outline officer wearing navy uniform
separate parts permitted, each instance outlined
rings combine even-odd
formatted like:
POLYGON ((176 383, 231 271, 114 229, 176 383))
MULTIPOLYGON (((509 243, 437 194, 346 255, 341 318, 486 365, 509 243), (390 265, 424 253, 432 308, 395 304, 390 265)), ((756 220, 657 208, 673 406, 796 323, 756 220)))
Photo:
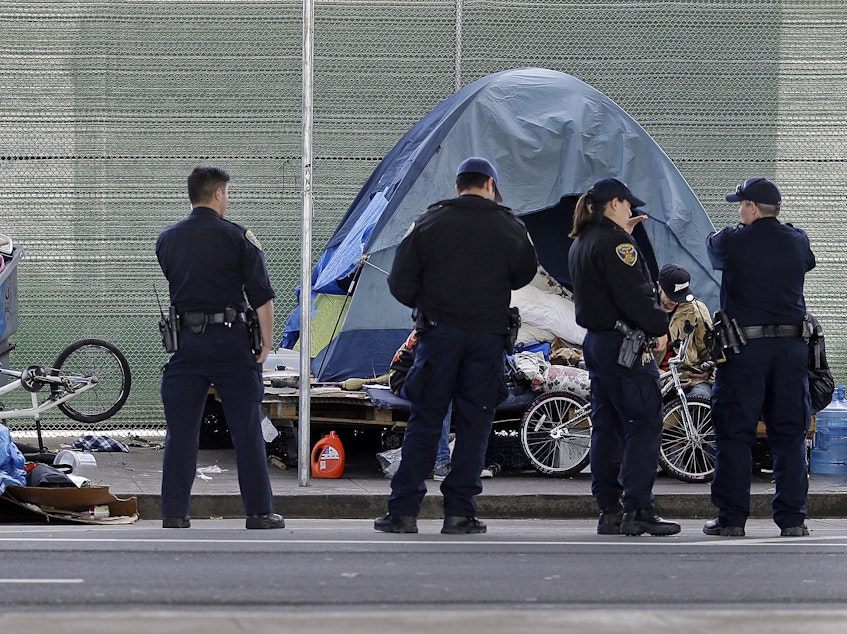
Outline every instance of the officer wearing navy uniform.
POLYGON ((475 496, 483 490, 480 478, 496 405, 506 396, 504 356, 510 324, 509 304, 512 290, 527 285, 538 269, 535 251, 524 226, 507 207, 501 206, 495 167, 485 159, 473 157, 462 162, 457 171, 456 186, 458 197, 436 203, 415 223, 398 246, 388 282, 391 293, 398 301, 418 311, 418 344, 414 362, 405 379, 404 393, 411 402, 410 418, 404 436, 400 466, 392 480, 387 515, 374 521, 374 529, 385 532, 417 533, 416 519, 426 490, 424 482, 433 466, 447 408, 452 401, 456 435, 451 469, 441 485, 445 517, 441 533, 485 533, 486 523, 476 518, 475 496))
POLYGON ((268 354, 273 335, 273 292, 260 243, 251 231, 224 218, 228 203, 228 172, 216 166, 198 166, 188 176, 188 194, 193 210, 183 220, 164 229, 157 239, 156 255, 169 284, 170 300, 179 318, 176 350, 164 368, 161 390, 167 429, 163 461, 162 506, 163 528, 189 528, 190 493, 197 465, 200 426, 210 386, 214 385, 220 399, 235 449, 239 481, 248 529, 284 528, 284 518, 272 512, 272 497, 264 440, 261 432, 262 364, 268 354), (257 313, 262 342, 260 351, 253 351, 247 325, 245 295, 257 313))
POLYGON ((636 225, 648 217, 644 215, 632 216, 632 209, 645 205, 622 181, 606 178, 596 182, 579 200, 575 209, 571 237, 575 238, 569 252, 569 269, 573 284, 576 322, 587 329, 583 351, 591 382, 590 392, 592 428, 590 455, 592 491, 600 510, 597 534, 670 535, 680 531, 679 524, 662 519, 655 513, 652 489, 656 477, 662 426, 662 404, 657 366, 649 348, 641 346, 632 367, 621 365, 618 360, 625 337, 618 323, 628 330, 640 330, 647 336, 663 338, 668 328, 668 316, 658 303, 656 288, 644 259, 631 235, 636 225))
POLYGON ((782 196, 776 184, 764 178, 750 178, 725 197, 728 202, 738 202, 742 224, 708 236, 707 250, 713 267, 722 271, 721 307, 729 318, 734 320, 747 343, 727 352, 725 363, 718 364, 712 398, 712 414, 717 450, 715 475, 712 484, 712 502, 719 510, 717 519, 707 522, 703 530, 707 535, 742 536, 748 515, 752 461, 751 452, 760 418, 764 421, 773 461, 776 491, 772 501, 773 519, 786 537, 809 535, 805 523, 808 486, 805 440, 811 413, 807 371, 809 350, 804 338, 805 299, 803 294, 805 274, 816 265, 806 232, 777 220, 782 196))

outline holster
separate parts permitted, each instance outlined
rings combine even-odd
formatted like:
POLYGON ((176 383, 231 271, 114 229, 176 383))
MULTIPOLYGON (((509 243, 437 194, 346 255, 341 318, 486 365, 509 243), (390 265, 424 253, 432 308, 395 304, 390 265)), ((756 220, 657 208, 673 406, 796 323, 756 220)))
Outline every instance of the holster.
POLYGON ((727 359, 727 353, 739 354, 743 346, 747 344, 747 337, 741 327, 737 324, 736 320, 732 318, 723 310, 715 311, 713 322, 713 330, 706 337, 706 343, 712 356, 717 364, 724 363, 727 359))
POLYGON ((258 315, 254 309, 248 307, 246 311, 246 324, 251 348, 256 356, 260 353, 262 346, 262 336, 258 316, 258 315))
POLYGON ((436 322, 430 321, 420 308, 415 308, 412 313, 412 317, 415 325, 415 329, 418 335, 425 333, 431 327, 437 325, 436 322))
POLYGON ((506 353, 510 355, 514 354, 518 333, 522 322, 521 321, 520 312, 518 307, 509 307, 509 328, 506 343, 506 353))

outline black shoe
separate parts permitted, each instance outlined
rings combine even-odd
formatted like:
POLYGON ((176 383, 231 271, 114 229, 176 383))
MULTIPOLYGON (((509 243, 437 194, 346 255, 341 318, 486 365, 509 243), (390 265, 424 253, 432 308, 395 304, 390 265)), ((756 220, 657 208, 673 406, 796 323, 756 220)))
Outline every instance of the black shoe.
POLYGON ((745 536, 745 531, 744 527, 738 526, 722 526, 717 518, 716 519, 706 522, 703 528, 703 533, 712 536, 737 537, 745 536))
POLYGON ((600 514, 597 529, 597 534, 602 535, 617 535, 621 533, 620 529, 623 516, 623 512, 621 508, 610 509, 602 510, 600 514))
POLYGON ((665 520, 660 517, 651 509, 640 509, 640 510, 624 513, 620 528, 620 533, 632 536, 636 536, 646 532, 654 536, 666 536, 675 534, 681 531, 680 525, 674 522, 665 520))
POLYGON ((801 524, 803 525, 792 527, 782 528, 781 531, 780 536, 785 537, 797 537, 806 536, 810 535, 809 530, 805 524, 801 524))
POLYGON ((285 527, 285 523, 284 519, 281 515, 274 513, 250 515, 246 518, 246 529, 280 529, 285 527))
POLYGON ((190 519, 188 516, 182 517, 171 516, 167 516, 162 519, 162 528, 190 528, 190 519))
POLYGON ((415 516, 409 516, 386 514, 386 515, 374 521, 374 529, 379 531, 391 533, 418 533, 418 529, 415 516))
POLYGON ((474 517, 445 516, 443 526, 441 530, 441 534, 460 534, 487 533, 486 523, 474 517))

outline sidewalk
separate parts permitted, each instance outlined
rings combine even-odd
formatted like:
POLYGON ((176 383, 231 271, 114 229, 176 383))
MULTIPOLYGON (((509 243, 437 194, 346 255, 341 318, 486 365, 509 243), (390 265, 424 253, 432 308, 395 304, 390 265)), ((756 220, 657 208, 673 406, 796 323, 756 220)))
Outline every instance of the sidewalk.
MULTIPOLYGON (((309 479, 309 486, 299 486, 297 469, 283 470, 269 466, 274 498, 274 510, 289 518, 343 518, 352 519, 375 518, 385 513, 390 484, 379 469, 375 455, 360 451, 349 455, 344 477, 337 479, 309 479)), ((542 518, 572 519, 597 517, 597 509, 590 492, 590 475, 584 472, 573 478, 558 479, 529 471, 509 471, 483 481, 484 493, 477 498, 479 517, 506 519, 542 518)), ((97 475, 92 484, 107 486, 118 497, 136 496, 141 519, 159 519, 162 458, 161 448, 131 447, 129 452, 96 452, 97 475)), ((218 466, 222 473, 210 473, 207 479, 195 478, 190 515, 194 518, 237 518, 243 516, 233 449, 225 450, 203 450, 199 451, 198 468, 218 466)), ((709 499, 710 485, 684 483, 660 474, 654 488, 657 508, 665 517, 675 519, 711 519, 716 512, 709 499)), ((810 517, 847 518, 847 477, 811 475, 808 505, 810 517)), ((766 475, 752 479, 751 517, 766 518, 771 516, 770 501, 774 491, 773 482, 766 475)), ((421 519, 442 518, 439 482, 427 480, 428 491, 421 513, 421 519)), ((73 442, 75 438, 45 438, 44 443, 49 450, 59 450, 73 442)), ((162 442, 162 438, 150 438, 154 442, 162 442)))

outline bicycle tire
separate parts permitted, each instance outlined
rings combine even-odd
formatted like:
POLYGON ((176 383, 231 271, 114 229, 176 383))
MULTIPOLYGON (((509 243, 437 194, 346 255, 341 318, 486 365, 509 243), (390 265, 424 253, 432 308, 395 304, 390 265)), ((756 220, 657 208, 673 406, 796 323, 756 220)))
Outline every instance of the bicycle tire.
MULTIPOLYGON (((70 344, 59 353, 50 372, 50 376, 72 375, 98 378, 98 385, 57 406, 69 418, 82 423, 94 423, 103 421, 115 415, 123 406, 129 395, 131 384, 131 376, 129 364, 118 348, 109 342, 98 339, 83 339, 70 344)), ((61 391, 61 387, 53 386, 53 392, 61 391)))
POLYGON ((520 436, 522 448, 533 468, 542 473, 557 477, 565 477, 581 472, 588 463, 591 431, 591 421, 589 415, 579 415, 588 411, 588 400, 581 395, 564 391, 557 391, 544 394, 532 402, 525 411, 521 419, 520 436))
POLYGON ((674 399, 663 407, 663 425, 659 458, 660 465, 666 474, 681 481, 691 483, 710 481, 714 476, 716 450, 714 432, 711 420, 711 404, 709 399, 697 395, 686 398, 691 416, 694 436, 690 436, 684 426, 682 414, 682 404, 680 399, 674 399))

